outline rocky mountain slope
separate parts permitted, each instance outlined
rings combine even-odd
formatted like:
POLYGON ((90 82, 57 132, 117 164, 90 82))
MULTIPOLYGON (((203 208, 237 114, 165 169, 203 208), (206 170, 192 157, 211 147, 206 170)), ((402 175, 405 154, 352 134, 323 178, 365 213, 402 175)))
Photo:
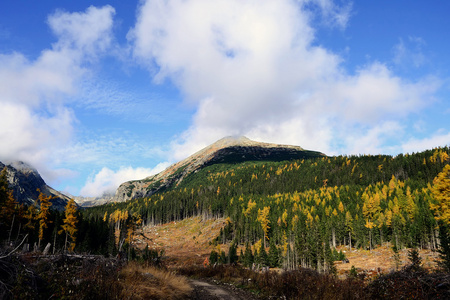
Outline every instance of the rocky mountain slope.
POLYGON ((119 186, 113 199, 114 202, 123 202, 134 198, 147 197, 159 191, 164 190, 177 185, 185 178, 189 175, 207 166, 219 163, 237 163, 247 161, 278 161, 309 158, 324 156, 324 154, 319 152, 306 150, 298 146, 284 145, 265 143, 253 141, 245 137, 226 137, 199 151, 187 158, 179 162, 172 165, 160 173, 140 180, 125 182, 119 186))
POLYGON ((51 196, 55 197, 51 201, 53 204, 52 208, 60 210, 63 210, 69 199, 67 196, 55 190, 46 184, 40 175, 37 170, 23 162, 18 161, 6 165, 1 162, 0 163, 0 172, 6 166, 7 170, 7 178, 9 186, 13 191, 13 195, 18 202, 30 205, 34 203, 38 198, 39 194, 38 189, 47 196, 51 196))

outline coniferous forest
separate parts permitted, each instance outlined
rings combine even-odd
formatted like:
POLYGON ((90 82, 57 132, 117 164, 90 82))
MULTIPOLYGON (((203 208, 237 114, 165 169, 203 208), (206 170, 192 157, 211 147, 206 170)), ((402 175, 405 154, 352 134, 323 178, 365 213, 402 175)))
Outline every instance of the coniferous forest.
POLYGON ((249 244, 254 252, 272 248, 278 255, 272 264, 294 269, 300 266, 325 271, 332 265, 334 247, 341 245, 369 250, 388 241, 396 247, 437 249, 439 244, 439 210, 435 203, 433 180, 449 163, 449 148, 445 147, 418 153, 393 156, 341 156, 279 162, 264 161, 235 164, 216 164, 205 168, 187 178, 178 185, 148 198, 136 199, 122 203, 115 203, 88 209, 82 215, 89 220, 105 220, 119 228, 129 227, 137 221, 141 224, 160 224, 200 215, 204 218, 228 217, 228 224, 214 242, 235 244, 244 247, 249 244))
POLYGON ((37 205, 27 206, 17 203, 8 187, 5 169, 0 175, 0 237, 2 244, 30 251, 42 251, 46 245, 51 244, 50 253, 85 253, 113 257, 122 252, 129 259, 158 260, 162 254, 150 249, 134 249, 133 237, 142 226, 161 224, 197 216, 203 219, 226 218, 226 224, 215 239, 209 241, 213 249, 216 244, 228 244, 228 253, 212 250, 208 263, 237 264, 244 267, 258 266, 279 267, 285 270, 312 269, 320 273, 334 274, 334 261, 344 259, 343 254, 336 251, 336 247, 370 250, 388 242, 394 250, 403 248, 435 250, 441 252, 441 270, 450 270, 450 242, 448 228, 450 221, 449 197, 450 183, 449 147, 444 147, 417 153, 393 156, 382 155, 338 156, 286 161, 248 161, 240 163, 225 163, 210 165, 190 175, 176 185, 149 197, 83 209, 76 206, 72 199, 63 211, 52 210, 50 197, 40 194, 37 205))

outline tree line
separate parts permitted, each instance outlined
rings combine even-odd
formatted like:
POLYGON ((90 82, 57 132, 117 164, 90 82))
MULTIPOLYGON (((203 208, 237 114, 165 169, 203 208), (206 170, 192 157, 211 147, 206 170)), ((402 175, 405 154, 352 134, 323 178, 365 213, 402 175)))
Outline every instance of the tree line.
POLYGON ((23 240, 24 249, 30 251, 42 251, 46 245, 50 243, 52 253, 65 251, 74 252, 72 251, 100 254, 113 254, 117 253, 115 242, 114 228, 109 223, 104 221, 100 218, 92 218, 86 219, 73 200, 68 201, 64 211, 60 211, 52 209, 52 196, 48 196, 40 192, 38 198, 33 205, 19 204, 13 196, 12 190, 9 188, 7 178, 7 170, 6 167, 0 172, 0 242, 7 246, 16 245, 23 240))

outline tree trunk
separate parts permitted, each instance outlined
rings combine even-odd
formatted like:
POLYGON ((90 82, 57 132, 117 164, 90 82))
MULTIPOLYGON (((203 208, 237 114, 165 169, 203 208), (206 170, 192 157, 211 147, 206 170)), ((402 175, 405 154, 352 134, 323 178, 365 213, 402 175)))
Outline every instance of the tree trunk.
POLYGON ((349 232, 349 250, 351 251, 352 244, 351 239, 351 232, 349 232))
POLYGON ((10 240, 13 229, 15 218, 15 213, 13 216, 11 227, 9 234, 8 241, 8 245, 10 242, 10 240))
POLYGON ((55 230, 54 240, 53 247, 54 245, 53 250, 53 254, 55 254, 56 244, 56 239, 57 231, 55 230))
POLYGON ((332 244, 333 248, 336 248, 336 240, 335 233, 335 229, 336 228, 332 227, 332 244))

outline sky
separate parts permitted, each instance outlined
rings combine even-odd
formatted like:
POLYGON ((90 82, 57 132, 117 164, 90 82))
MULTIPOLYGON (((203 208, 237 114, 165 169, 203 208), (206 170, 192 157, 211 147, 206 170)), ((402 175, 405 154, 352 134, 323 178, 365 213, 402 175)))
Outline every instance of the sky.
POLYGON ((0 2, 0 162, 20 160, 32 165, 52 188, 74 195, 98 196, 115 191, 120 183, 154 174, 225 136, 244 136, 257 141, 295 145, 332 155, 412 153, 450 144, 450 2, 441 0, 422 1, 270 0, 162 0, 118 1, 19 0, 0 2))

